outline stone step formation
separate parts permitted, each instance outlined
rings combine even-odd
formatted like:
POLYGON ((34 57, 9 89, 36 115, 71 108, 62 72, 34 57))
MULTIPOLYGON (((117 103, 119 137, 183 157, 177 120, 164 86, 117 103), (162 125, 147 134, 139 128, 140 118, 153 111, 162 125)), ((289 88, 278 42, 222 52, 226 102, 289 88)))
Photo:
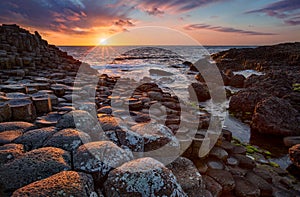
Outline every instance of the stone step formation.
MULTIPOLYGON (((125 95, 137 82, 105 75, 97 75, 96 71, 49 44, 37 33, 33 34, 15 25, 2 25, 0 29, 1 34, 0 55, 0 196, 142 196, 208 196, 299 196, 299 181, 289 173, 267 160, 271 153, 242 143, 232 137, 231 132, 223 129, 217 142, 206 157, 199 157, 199 150, 202 144, 209 143, 209 139, 205 138, 211 115, 203 109, 200 114, 193 106, 182 106, 176 96, 163 91, 151 80, 141 85, 132 93, 130 98, 114 95, 116 81, 122 82, 122 89, 117 90, 125 95), (174 161, 165 166, 162 162, 177 151, 180 153, 174 161), (160 148, 166 146, 166 151, 150 157, 146 153, 160 148), (85 69, 80 78, 75 77, 81 65, 85 69), (90 85, 93 78, 97 79, 95 86, 90 85), (188 119, 180 120, 182 114, 188 119), (184 129, 178 128, 182 121, 184 129), (123 105, 128 105, 128 110, 124 110, 123 105), (191 131, 197 129, 196 134, 191 131)), ((300 147, 293 147, 290 152, 298 158, 300 147)), ((206 89, 202 87, 197 89, 197 96, 206 93, 206 89)), ((295 166, 299 166, 299 159, 295 159, 295 166)), ((204 100, 210 99, 207 95, 204 100)))

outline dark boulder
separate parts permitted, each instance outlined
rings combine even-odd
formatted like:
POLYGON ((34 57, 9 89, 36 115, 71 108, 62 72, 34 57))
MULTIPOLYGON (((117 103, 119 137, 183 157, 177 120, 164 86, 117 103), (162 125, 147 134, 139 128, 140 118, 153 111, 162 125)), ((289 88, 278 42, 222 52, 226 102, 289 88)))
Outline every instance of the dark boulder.
POLYGON ((197 98, 199 102, 202 102, 207 100, 211 98, 207 85, 202 83, 191 83, 193 84, 189 85, 188 89, 190 96, 193 99, 191 100, 197 101, 197 98))
POLYGON ((254 114, 253 114, 251 127, 253 131, 256 131, 260 133, 276 135, 285 136, 300 135, 300 126, 299 124, 300 120, 299 113, 291 105, 288 101, 275 97, 270 97, 263 100, 258 103, 255 108, 254 114))
POLYGON ((234 76, 230 78, 229 85, 233 87, 239 88, 243 88, 244 86, 244 82, 246 78, 242 75, 241 74, 238 74, 234 75, 234 76))
POLYGON ((268 97, 271 95, 266 94, 262 91, 254 89, 245 89, 247 90, 242 90, 232 96, 229 103, 229 110, 234 116, 243 120, 246 120, 251 121, 252 119, 252 115, 253 115, 256 104, 263 99, 268 97))
POLYGON ((90 142, 90 136, 86 133, 83 132, 79 130, 68 128, 70 129, 64 129, 54 134, 46 140, 43 144, 44 147, 55 147, 63 149, 67 151, 73 152, 74 151, 82 144, 90 142))
POLYGON ((55 127, 46 127, 44 128, 43 128, 31 130, 25 133, 21 136, 17 138, 14 142, 19 144, 23 144, 26 150, 30 150, 35 149, 42 147, 44 142, 53 135, 57 131, 55 127))
POLYGON ((122 196, 164 196, 185 197, 187 196, 181 188, 172 172, 161 163, 151 158, 147 157, 128 162, 110 172, 108 178, 104 184, 105 194, 108 196, 118 196, 122 193, 122 196))
POLYGON ((108 174, 111 170, 120 166, 124 163, 130 161, 132 158, 132 153, 124 150, 113 143, 109 141, 99 141, 97 142, 92 142, 84 144, 79 147, 74 154, 74 166, 75 170, 83 171, 94 175, 97 182, 101 182, 108 174))
POLYGON ((70 166, 71 158, 69 153, 61 149, 50 147, 38 149, 28 152, 23 155, 4 165, 0 169, 0 178, 1 192, 5 193, 9 193, 14 190, 24 186, 28 184, 48 177, 61 171, 72 169, 70 166))
POLYGON ((69 171, 64 171, 59 173, 58 173, 47 178, 30 184, 23 187, 17 190, 13 193, 12 197, 19 197, 26 196, 29 194, 35 196, 70 196, 87 197, 98 196, 94 190, 93 180, 92 176, 81 172, 69 171))

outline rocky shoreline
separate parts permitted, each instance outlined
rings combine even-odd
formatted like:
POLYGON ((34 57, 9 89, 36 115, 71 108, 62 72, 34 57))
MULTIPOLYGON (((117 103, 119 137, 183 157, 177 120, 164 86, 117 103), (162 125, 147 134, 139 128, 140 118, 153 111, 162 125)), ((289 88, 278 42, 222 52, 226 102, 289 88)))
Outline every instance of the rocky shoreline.
MULTIPOLYGON (((0 196, 159 196, 295 196, 300 195, 300 181, 294 176, 299 176, 299 145, 292 146, 299 143, 299 98, 299 43, 260 48, 252 51, 230 50, 212 56, 222 72, 225 85, 244 88, 231 96, 229 109, 233 115, 251 124, 253 131, 270 135, 290 136, 284 140, 291 146, 290 153, 293 164, 288 172, 267 159, 273 154, 263 149, 243 143, 233 137, 230 131, 223 129, 218 141, 207 156, 199 158, 199 149, 206 139, 204 137, 211 117, 208 112, 196 113, 195 106, 180 106, 178 98, 174 95, 164 92, 151 80, 139 86, 129 98, 122 96, 115 98, 112 94, 117 82, 123 82, 123 88, 117 91, 126 92, 137 82, 99 74, 87 65, 75 59, 43 40, 37 32, 33 35, 15 25, 1 25, 0 30, 0 163, 0 196), (174 161, 165 165, 153 158, 142 155, 137 158, 133 153, 139 154, 164 147, 168 150, 177 151, 188 143, 188 148, 174 161), (232 72, 240 64, 247 65, 241 69, 250 69, 263 70, 266 74, 262 76, 251 76, 247 79, 232 72), (178 133, 181 113, 190 118, 184 120, 184 132, 178 133), (114 111, 112 105, 116 107, 123 105, 128 102, 130 114, 123 110, 114 111), (263 61, 274 59, 260 66, 255 63, 255 57, 263 61), (191 135, 190 129, 198 127, 197 135, 191 135), (93 78, 97 79, 96 86, 89 85, 93 78), (75 78, 81 68, 81 78, 75 78), (266 58, 258 56, 263 50, 266 58), (273 64, 281 60, 281 66, 273 64), (83 99, 87 94, 91 98, 83 99)), ((201 74, 197 76, 199 83, 192 86, 196 91, 198 98, 205 100, 210 98, 201 74)), ((161 152, 156 158, 168 157, 173 152, 161 152)))

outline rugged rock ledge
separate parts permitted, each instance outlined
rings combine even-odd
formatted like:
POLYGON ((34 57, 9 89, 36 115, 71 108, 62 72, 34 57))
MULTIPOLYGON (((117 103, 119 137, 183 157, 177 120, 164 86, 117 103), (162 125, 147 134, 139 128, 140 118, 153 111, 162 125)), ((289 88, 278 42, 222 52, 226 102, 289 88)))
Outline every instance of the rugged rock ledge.
MULTIPOLYGON (((251 69, 258 71, 263 71, 264 75, 252 75, 245 79, 243 89, 232 96, 230 101, 229 108, 232 114, 246 122, 250 123, 253 132, 267 135, 270 137, 280 136, 284 137, 284 144, 289 147, 300 143, 299 139, 300 133, 300 93, 299 89, 300 79, 300 43, 286 43, 272 46, 264 46, 251 49, 232 49, 212 55, 212 57, 216 62, 219 68, 225 72, 229 73, 240 70, 251 69)), ((290 151, 290 156, 292 161, 300 160, 296 154, 291 154, 295 151, 290 151)), ((294 162, 295 166, 290 166, 289 169, 294 172, 298 163, 294 162)), ((289 150, 298 150, 293 147, 289 150)))
POLYGON ((216 62, 220 69, 224 70, 225 69, 237 70, 250 69, 263 71, 274 70, 279 70, 283 69, 288 68, 289 72, 299 71, 300 51, 300 45, 299 41, 294 43, 287 43, 270 46, 261 46, 256 48, 234 49, 234 48, 229 50, 217 53, 212 55, 212 57, 216 62))
MULTIPOLYGON (((70 72, 76 72, 82 63, 71 56, 67 55, 67 53, 60 50, 55 46, 48 44, 48 42, 42 39, 38 32, 31 34, 27 30, 23 29, 16 25, 2 25, 0 28, 1 39, 0 48, 0 58, 1 56, 0 66, 1 72, 4 69, 8 69, 2 74, 6 74, 9 76, 17 76, 21 77, 26 75, 29 72, 33 72, 37 73, 38 70, 44 70, 51 69, 52 72, 48 74, 54 76, 56 75, 53 71, 57 70, 62 75, 61 71, 70 72), (21 70, 14 70, 19 69, 21 70)), ((93 72, 92 68, 89 72, 93 72)))
MULTIPOLYGON (((176 96, 164 92, 155 84, 150 81, 141 85, 135 90, 130 98, 113 96, 112 92, 118 79, 125 86, 117 91, 125 93, 138 82, 101 75, 96 77, 98 81, 94 87, 90 85, 92 74, 98 74, 86 64, 81 79, 75 81, 76 73, 82 63, 74 59, 54 46, 49 45, 37 34, 33 35, 15 25, 2 25, 1 30, 0 57, 1 66, 0 75, 0 196, 37 196, 41 195, 52 196, 163 196, 241 196, 299 196, 299 181, 287 172, 268 160, 270 152, 240 142, 233 138, 230 131, 223 130, 216 144, 205 158, 199 158, 199 147, 208 140, 204 138, 211 115, 204 110, 200 113, 192 106, 181 106, 176 96), (166 166, 153 158, 143 157, 143 152, 165 147, 167 151, 154 156, 158 159, 167 158, 189 142, 192 142, 177 159, 166 166), (184 129, 179 133, 180 114, 185 114, 184 129), (124 104, 129 104, 129 114, 121 108, 124 104), (191 135, 191 129, 198 128, 196 135, 191 135), (120 107, 117 111, 111 107, 112 100, 114 107, 120 107), (141 158, 133 159, 135 152, 141 158), (160 121, 166 119, 165 123, 160 121)), ((202 93, 207 93, 206 88, 196 88, 197 94, 201 99, 208 100, 210 96, 200 97, 202 93)), ((298 157, 298 147, 291 148, 291 155, 298 157)), ((240 84, 241 77, 237 77, 231 84, 240 84)), ((228 76, 223 77, 229 80, 233 76, 227 71, 228 76)), ((299 158, 292 160, 298 165, 299 158)))

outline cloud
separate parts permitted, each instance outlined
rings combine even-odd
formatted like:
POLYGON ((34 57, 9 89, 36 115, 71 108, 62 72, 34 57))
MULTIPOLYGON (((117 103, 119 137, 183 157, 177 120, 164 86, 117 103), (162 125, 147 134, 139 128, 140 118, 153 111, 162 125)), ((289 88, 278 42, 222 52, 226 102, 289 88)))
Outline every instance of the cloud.
POLYGON ((298 17, 293 17, 288 19, 284 21, 286 24, 292 25, 296 26, 294 25, 300 25, 300 16, 296 16, 298 17))
POLYGON ((159 15, 163 15, 164 13, 164 11, 162 11, 158 8, 156 7, 154 7, 145 11, 150 15, 158 16, 159 15))
POLYGON ((121 2, 132 5, 134 8, 145 12, 151 15, 161 15, 166 13, 171 14, 176 14, 186 12, 200 7, 204 7, 215 3, 223 3, 232 0, 166 0, 124 0, 121 2))
POLYGON ((278 34, 253 31, 238 29, 230 27, 214 26, 206 24, 191 24, 186 26, 185 25, 184 29, 189 30, 202 30, 200 29, 207 30, 211 30, 219 32, 230 33, 237 33, 247 35, 276 35, 278 34))
POLYGON ((287 24, 292 25, 299 25, 300 23, 299 19, 300 15, 300 1, 298 0, 282 0, 277 2, 269 4, 264 7, 260 9, 252 10, 245 12, 245 14, 262 13, 263 13, 269 16, 274 17, 281 19, 286 19, 283 21, 287 24), (296 17, 296 21, 295 19, 296 17))
MULTIPOLYGON (((51 32, 59 32, 69 34, 90 34, 106 28, 108 32, 121 32, 134 25, 135 20, 130 17, 133 12, 140 11, 144 12, 149 15, 160 16, 167 13, 170 14, 177 14, 189 11, 193 9, 224 1, 220 0, 135 0, 103 0, 99 1, 91 0, 25 0, 12 0, 8 1, 0 1, 0 19, 1 23, 16 23, 25 27, 37 29, 40 31, 51 33, 51 32), (113 31, 109 31, 111 29, 115 29, 113 31)), ((232 0, 224 0, 228 2, 232 0)))
POLYGON ((121 31, 126 27, 133 26, 133 23, 128 16, 128 11, 132 9, 131 7, 127 6, 116 7, 110 6, 111 1, 105 0, 101 1, 87 0, 66 0, 62 1, 44 0, 28 0, 24 1, 20 0, 13 0, 9 1, 0 1, 0 21, 3 23, 17 23, 26 27, 33 27, 45 31, 61 32, 71 34, 87 34, 92 33, 104 27, 110 28, 110 26, 117 25, 121 31))
POLYGON ((124 26, 135 26, 131 21, 127 19, 127 20, 120 19, 116 21, 115 20, 114 25, 123 27, 124 26))

